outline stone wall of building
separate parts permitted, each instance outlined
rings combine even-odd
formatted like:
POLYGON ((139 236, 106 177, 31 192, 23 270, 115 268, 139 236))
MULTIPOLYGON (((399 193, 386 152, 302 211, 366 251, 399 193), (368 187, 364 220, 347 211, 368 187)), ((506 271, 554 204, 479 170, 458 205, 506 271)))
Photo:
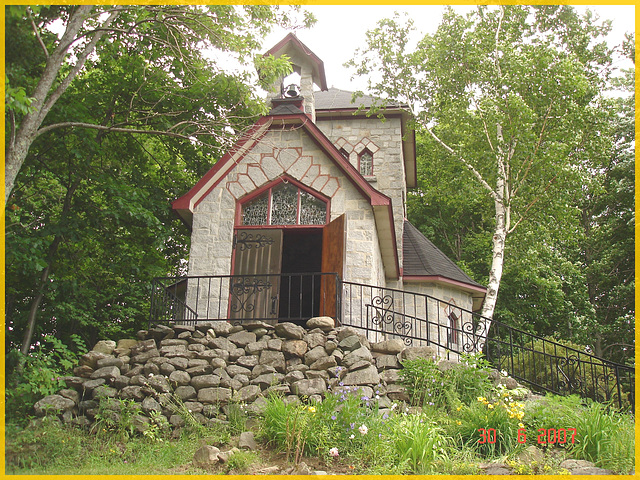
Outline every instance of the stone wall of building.
MULTIPOLYGON (((330 198, 330 220, 347 213, 347 240, 344 278, 351 281, 376 285, 384 285, 384 272, 372 207, 357 189, 342 176, 338 168, 306 134, 302 129, 269 131, 257 146, 243 158, 194 210, 189 263, 189 275, 227 275, 231 273, 232 243, 238 201, 255 190, 284 175, 295 179, 330 198)), ((188 292, 188 304, 194 305, 193 292, 188 292)), ((199 305, 207 305, 202 300, 199 305)))
POLYGON ((377 118, 356 117, 348 117, 318 118, 316 124, 338 149, 342 149, 348 154, 349 162, 358 169, 358 156, 367 148, 373 155, 373 175, 365 178, 379 191, 392 199, 398 249, 399 261, 402 266, 402 234, 403 222, 406 217, 406 176, 403 158, 402 135, 402 126, 400 117, 389 117, 384 122, 377 118))
MULTIPOLYGON (((372 343, 349 326, 334 328, 333 320, 327 317, 317 317, 308 321, 307 328, 284 322, 273 326, 259 321, 236 326, 224 321, 188 326, 184 325, 162 326, 138 332, 137 339, 99 342, 92 351, 82 356, 73 376, 64 377, 67 388, 36 403, 35 412, 39 417, 53 411, 66 422, 90 426, 98 411, 99 400, 103 398, 128 399, 139 403, 144 414, 136 420, 139 430, 144 431, 154 413, 163 414, 174 427, 184 425, 185 420, 172 406, 171 396, 176 396, 201 424, 220 421, 229 403, 243 403, 249 412, 259 413, 266 403, 265 397, 272 393, 281 394, 287 402, 305 402, 320 401, 329 390, 351 389, 372 398, 378 395, 381 408, 390 407, 394 401, 408 401, 404 387, 399 383, 400 361, 418 356, 431 357, 435 351, 430 347, 406 348, 399 339, 372 343)), ((115 411, 119 403, 113 401, 115 411)))

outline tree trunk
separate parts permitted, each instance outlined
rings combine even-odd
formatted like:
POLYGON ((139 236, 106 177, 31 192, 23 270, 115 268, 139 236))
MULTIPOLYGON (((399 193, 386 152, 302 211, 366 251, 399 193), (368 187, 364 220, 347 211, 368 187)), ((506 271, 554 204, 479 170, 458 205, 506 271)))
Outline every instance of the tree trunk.
POLYGON ((39 133, 38 131, 48 113, 78 74, 82 70, 87 59, 93 52, 100 38, 106 33, 106 28, 119 16, 119 11, 112 12, 106 20, 100 25, 101 29, 95 31, 88 37, 91 39, 81 52, 77 52, 77 61, 63 78, 59 79, 59 72, 65 64, 65 59, 72 44, 76 42, 83 26, 93 9, 92 5, 80 5, 71 14, 64 33, 53 53, 48 57, 45 68, 33 93, 32 111, 25 115, 17 131, 15 138, 6 145, 5 156, 5 206, 15 184, 15 180, 25 160, 31 145, 39 133))
MULTIPOLYGON (((40 278, 40 284, 38 288, 37 293, 31 303, 27 324, 22 344, 21 351, 24 355, 28 354, 31 344, 37 318, 37 314, 43 299, 52 264, 57 252, 59 246, 63 239, 62 235, 56 235, 49 249, 47 256, 47 265, 44 269, 40 278)), ((67 189, 59 223, 62 223, 68 215, 71 209, 71 202, 73 195, 81 182, 82 177, 80 177, 67 189)))

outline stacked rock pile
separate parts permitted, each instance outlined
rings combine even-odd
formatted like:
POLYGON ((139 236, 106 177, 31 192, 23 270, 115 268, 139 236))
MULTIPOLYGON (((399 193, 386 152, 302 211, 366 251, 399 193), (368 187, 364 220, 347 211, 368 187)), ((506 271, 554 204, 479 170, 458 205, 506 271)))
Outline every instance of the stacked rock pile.
POLYGON ((73 376, 63 378, 68 387, 35 403, 35 412, 39 416, 55 412, 65 422, 89 426, 95 417, 101 398, 129 399, 139 403, 146 416, 138 420, 139 429, 143 432, 152 412, 164 415, 171 424, 177 427, 184 425, 185 420, 171 408, 170 396, 177 397, 201 424, 218 420, 230 402, 244 404, 247 411, 258 413, 264 408, 266 396, 272 392, 280 393, 287 402, 320 401, 328 389, 359 388, 361 394, 371 398, 378 393, 380 407, 390 406, 393 401, 409 399, 400 382, 401 361, 419 356, 432 357, 436 352, 430 347, 407 347, 397 338, 372 344, 361 334, 348 327, 335 327, 331 317, 317 317, 309 320, 306 328, 290 323, 269 324, 257 321, 234 326, 227 322, 209 322, 196 325, 157 326, 137 333, 137 339, 98 342, 93 350, 82 356, 73 376))

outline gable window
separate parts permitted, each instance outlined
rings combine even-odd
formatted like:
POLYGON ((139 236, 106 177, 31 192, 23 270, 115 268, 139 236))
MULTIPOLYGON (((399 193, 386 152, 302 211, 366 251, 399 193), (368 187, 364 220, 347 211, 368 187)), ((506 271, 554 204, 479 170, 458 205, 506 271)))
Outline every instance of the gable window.
POLYGON ((325 225, 327 221, 327 201, 319 196, 304 189, 302 185, 288 181, 278 181, 265 188, 257 195, 241 204, 240 213, 240 225, 247 226, 262 226, 271 225, 275 226, 296 225, 325 225))
POLYGON ((364 149, 360 154, 358 158, 358 168, 361 175, 366 176, 373 176, 373 155, 368 149, 364 149))

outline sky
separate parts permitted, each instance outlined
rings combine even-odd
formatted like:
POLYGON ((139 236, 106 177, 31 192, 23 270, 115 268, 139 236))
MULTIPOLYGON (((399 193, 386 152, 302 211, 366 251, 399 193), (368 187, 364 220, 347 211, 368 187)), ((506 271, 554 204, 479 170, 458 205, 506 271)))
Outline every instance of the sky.
MULTIPOLYGON (((351 71, 342 65, 353 57, 357 47, 365 47, 365 32, 375 27, 378 20, 392 17, 395 11, 402 12, 406 11, 414 21, 417 28, 422 34, 434 33, 440 21, 445 6, 439 5, 307 5, 303 7, 312 12, 318 21, 314 26, 297 32, 297 37, 324 62, 327 82, 328 86, 350 91, 359 90, 366 90, 366 79, 350 80, 351 71)), ((635 5, 591 5, 587 7, 575 6, 581 10, 588 8, 596 13, 603 19, 613 20, 613 29, 609 40, 610 44, 619 44, 623 40, 625 32, 635 31, 635 5)), ((279 29, 267 37, 263 44, 266 50, 277 43, 289 32, 279 29)), ((472 5, 462 5, 453 7, 461 13, 466 13, 476 7, 472 5)))

